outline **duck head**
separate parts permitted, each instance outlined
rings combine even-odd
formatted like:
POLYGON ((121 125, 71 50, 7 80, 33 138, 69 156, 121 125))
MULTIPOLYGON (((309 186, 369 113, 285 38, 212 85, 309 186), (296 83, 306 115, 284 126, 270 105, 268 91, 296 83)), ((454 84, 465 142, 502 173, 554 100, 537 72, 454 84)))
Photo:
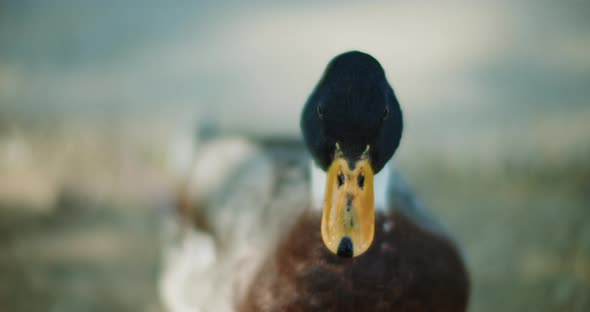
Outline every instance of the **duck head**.
POLYGON ((402 116, 399 104, 379 62, 370 55, 355 50, 336 56, 328 65, 322 77, 306 103, 301 116, 301 124, 304 140, 317 165, 327 173, 321 224, 321 232, 324 243, 329 250, 342 257, 349 257, 361 255, 370 247, 373 239, 375 214, 373 176, 380 172, 399 146, 402 130, 402 116))

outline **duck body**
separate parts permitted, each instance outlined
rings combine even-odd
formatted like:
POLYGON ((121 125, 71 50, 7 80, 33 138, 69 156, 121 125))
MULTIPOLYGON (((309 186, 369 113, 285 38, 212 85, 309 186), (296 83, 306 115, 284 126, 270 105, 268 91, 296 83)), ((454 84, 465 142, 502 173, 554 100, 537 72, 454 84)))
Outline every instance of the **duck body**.
POLYGON ((161 282, 161 292, 166 306, 173 311, 466 311, 469 294, 469 279, 460 253, 449 233, 434 216, 418 202, 390 161, 400 143, 402 127, 401 109, 379 63, 369 55, 354 51, 340 55, 333 59, 305 105, 301 118, 303 141, 216 140, 203 146, 179 205, 180 218, 173 218, 174 232, 165 251, 161 282))
POLYGON ((280 244, 269 262, 263 265, 252 285, 241 311, 450 311, 466 311, 468 299, 468 279, 461 257, 451 241, 436 235, 416 224, 416 220, 396 211, 389 215, 377 214, 374 242, 367 252, 361 256, 350 259, 336 256, 325 248, 317 228, 320 216, 316 213, 306 212, 298 220, 286 238, 280 244))
POLYGON ((305 143, 317 166, 326 172, 323 203, 315 203, 303 214, 260 271, 251 288, 243 310, 248 311, 465 311, 468 300, 468 278, 462 259, 453 242, 430 214, 413 200, 401 200, 399 179, 390 179, 393 173, 387 164, 400 144, 403 122, 400 106, 379 62, 369 55, 358 51, 352 51, 337 56, 328 65, 321 79, 305 105, 301 119, 301 127, 305 143), (316 231, 320 219, 322 231, 316 231))

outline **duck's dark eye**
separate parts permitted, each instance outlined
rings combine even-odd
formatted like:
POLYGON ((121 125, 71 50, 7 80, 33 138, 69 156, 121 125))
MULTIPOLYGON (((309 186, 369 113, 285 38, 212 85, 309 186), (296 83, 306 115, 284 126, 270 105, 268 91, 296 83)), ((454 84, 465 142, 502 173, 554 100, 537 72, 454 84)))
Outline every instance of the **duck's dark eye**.
POLYGON ((363 189, 364 187, 365 178, 363 174, 359 175, 357 180, 359 188, 363 189))
POLYGON ((339 187, 341 187, 344 183, 345 178, 343 174, 341 173, 339 173, 337 177, 338 188, 339 187))
POLYGON ((389 116, 390 110, 389 112, 389 108, 386 104, 382 117, 382 120, 386 120, 389 116))
POLYGON ((320 120, 322 120, 324 116, 324 112, 323 108, 321 104, 318 104, 316 110, 317 108, 317 114, 320 120))

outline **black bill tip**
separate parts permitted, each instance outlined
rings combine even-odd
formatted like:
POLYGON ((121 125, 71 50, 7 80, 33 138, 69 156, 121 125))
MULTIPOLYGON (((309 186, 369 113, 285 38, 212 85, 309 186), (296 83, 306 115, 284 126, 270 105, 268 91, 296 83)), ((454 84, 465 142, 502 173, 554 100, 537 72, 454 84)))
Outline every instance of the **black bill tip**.
POLYGON ((338 256, 346 258, 349 258, 353 256, 353 244, 351 240, 348 236, 344 236, 346 237, 343 237, 338 247, 337 254, 338 256))

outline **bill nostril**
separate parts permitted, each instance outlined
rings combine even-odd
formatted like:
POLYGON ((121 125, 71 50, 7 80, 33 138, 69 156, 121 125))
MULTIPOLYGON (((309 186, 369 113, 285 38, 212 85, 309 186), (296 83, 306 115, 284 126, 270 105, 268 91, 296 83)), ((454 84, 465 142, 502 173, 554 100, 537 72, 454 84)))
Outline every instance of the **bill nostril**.
POLYGON ((361 190, 365 187, 364 186, 365 179, 364 174, 363 176, 362 174, 358 176, 358 185, 361 190))
POLYGON ((351 240, 348 236, 344 236, 341 241, 338 248, 337 253, 338 256, 342 257, 349 258, 353 256, 353 244, 351 240))
POLYGON ((340 172, 337 177, 337 181, 339 189, 342 185, 343 185, 345 181, 345 177, 344 177, 343 173, 340 172))

